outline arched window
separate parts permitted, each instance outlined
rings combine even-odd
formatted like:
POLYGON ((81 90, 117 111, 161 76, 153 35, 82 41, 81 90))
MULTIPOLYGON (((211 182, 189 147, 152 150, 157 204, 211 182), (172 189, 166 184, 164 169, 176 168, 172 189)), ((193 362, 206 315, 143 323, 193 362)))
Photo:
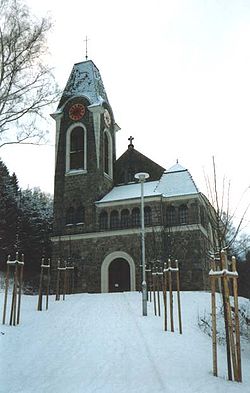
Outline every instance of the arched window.
POLYGON ((102 211, 100 214, 99 219, 99 228, 102 229, 108 229, 108 213, 106 211, 102 211))
POLYGON ((167 226, 171 226, 176 225, 176 214, 175 207, 173 206, 169 206, 168 208, 167 206, 166 213, 166 224, 167 226))
POLYGON ((179 222, 181 225, 189 223, 188 222, 188 209, 187 205, 181 205, 179 208, 179 222))
POLYGON ((136 226, 134 227, 140 226, 140 209, 136 207, 137 208, 133 208, 132 213, 132 226, 136 226))
POLYGON ((144 209, 144 221, 145 225, 151 225, 152 223, 152 219, 151 208, 148 206, 147 205, 144 209))
POLYGON ((110 134, 109 131, 105 130, 104 135, 104 172, 107 174, 111 177, 112 177, 112 139, 110 134))
POLYGON ((127 209, 123 209, 121 212, 121 227, 125 228, 129 227, 129 210, 127 209))
POLYGON ((86 137, 86 130, 81 123, 75 124, 70 127, 67 132, 66 143, 66 172, 75 171, 81 171, 86 170, 87 159, 86 148, 87 144, 86 137))
POLYGON ((75 211, 73 207, 71 207, 67 209, 66 214, 66 220, 65 224, 68 225, 73 225, 75 222, 75 211))
POLYGON ((110 214, 110 228, 119 228, 119 214, 117 210, 112 210, 112 212, 110 214))
POLYGON ((80 127, 75 127, 72 131, 70 137, 70 169, 83 169, 84 167, 84 132, 82 128, 80 127))
POLYGON ((119 228, 119 216, 118 211, 115 210, 111 212, 110 217, 110 228, 119 228))
POLYGON ((84 223, 85 221, 85 210, 83 206, 81 205, 76 209, 75 216, 75 220, 76 224, 84 223))

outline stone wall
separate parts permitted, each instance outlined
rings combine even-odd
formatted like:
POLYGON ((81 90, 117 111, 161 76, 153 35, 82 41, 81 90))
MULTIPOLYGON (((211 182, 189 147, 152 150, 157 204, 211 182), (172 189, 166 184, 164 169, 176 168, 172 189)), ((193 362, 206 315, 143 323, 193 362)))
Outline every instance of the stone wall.
MULTIPOLYGON (((141 239, 140 230, 135 230, 128 234, 121 235, 121 230, 118 235, 106 236, 101 237, 100 234, 95 238, 74 240, 73 235, 71 240, 64 241, 63 239, 59 242, 54 243, 52 264, 55 268, 57 261, 60 256, 67 260, 70 256, 70 264, 75 265, 75 280, 77 292, 101 292, 101 266, 105 258, 110 254, 114 252, 121 251, 127 253, 133 260, 135 264, 136 280, 136 289, 139 290, 141 286, 141 239)), ((208 269, 204 255, 204 239, 198 230, 190 232, 180 232, 171 236, 173 243, 170 250, 165 249, 164 233, 151 231, 145 234, 145 245, 146 263, 159 259, 166 260, 169 256, 173 260, 178 259, 180 268, 181 286, 181 290, 203 290, 207 288, 208 282, 208 269)))

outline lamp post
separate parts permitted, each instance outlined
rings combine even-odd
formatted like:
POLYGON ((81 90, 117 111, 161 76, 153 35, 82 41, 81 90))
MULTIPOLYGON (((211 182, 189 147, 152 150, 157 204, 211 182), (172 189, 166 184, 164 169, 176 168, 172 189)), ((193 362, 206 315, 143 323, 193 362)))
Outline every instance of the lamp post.
POLYGON ((148 173, 141 172, 135 174, 135 178, 138 179, 141 184, 141 248, 142 254, 141 252, 142 258, 142 314, 143 316, 147 316, 147 285, 146 280, 145 259, 145 237, 144 216, 144 184, 145 180, 149 177, 148 173))

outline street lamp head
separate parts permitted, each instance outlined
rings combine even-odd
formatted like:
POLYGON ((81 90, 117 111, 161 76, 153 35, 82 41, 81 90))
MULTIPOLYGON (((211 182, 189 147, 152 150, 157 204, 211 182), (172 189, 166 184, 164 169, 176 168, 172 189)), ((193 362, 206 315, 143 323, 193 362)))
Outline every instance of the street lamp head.
POLYGON ((144 182, 148 177, 149 179, 149 174, 144 172, 139 172, 141 173, 136 173, 135 176, 135 178, 139 180, 140 182, 144 182))

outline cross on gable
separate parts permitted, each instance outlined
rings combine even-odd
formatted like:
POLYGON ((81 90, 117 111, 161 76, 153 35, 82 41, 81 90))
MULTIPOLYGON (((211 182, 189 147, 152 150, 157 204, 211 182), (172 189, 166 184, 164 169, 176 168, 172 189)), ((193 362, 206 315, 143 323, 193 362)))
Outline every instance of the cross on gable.
POLYGON ((130 143, 129 146, 129 147, 132 146, 133 148, 133 143, 132 142, 134 139, 134 137, 130 136, 128 139, 130 143))

